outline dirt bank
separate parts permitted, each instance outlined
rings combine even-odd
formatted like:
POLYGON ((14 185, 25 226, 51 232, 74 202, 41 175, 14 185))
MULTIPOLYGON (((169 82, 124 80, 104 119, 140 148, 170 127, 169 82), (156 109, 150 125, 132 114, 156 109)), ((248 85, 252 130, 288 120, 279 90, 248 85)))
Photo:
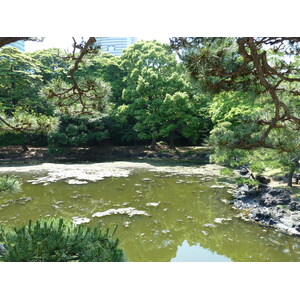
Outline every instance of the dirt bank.
POLYGON ((155 151, 149 150, 149 147, 141 145, 137 146, 112 146, 106 145, 101 147, 81 147, 65 148, 63 152, 55 155, 50 155, 47 148, 39 148, 29 147, 29 151, 23 152, 21 146, 0 147, 0 164, 4 164, 12 162, 29 162, 34 161, 45 162, 71 160, 89 160, 93 161, 109 159, 142 158, 164 159, 196 160, 208 162, 210 151, 207 147, 198 147, 194 146, 188 147, 179 147, 174 150, 168 149, 168 147, 164 145, 159 145, 155 151))

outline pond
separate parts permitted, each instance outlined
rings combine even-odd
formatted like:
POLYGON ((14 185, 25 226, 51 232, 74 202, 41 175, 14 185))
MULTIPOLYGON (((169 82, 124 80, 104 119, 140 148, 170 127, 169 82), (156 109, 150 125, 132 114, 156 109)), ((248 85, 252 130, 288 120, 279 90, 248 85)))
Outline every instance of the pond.
POLYGON ((0 175, 13 174, 22 179, 23 184, 21 192, 1 194, 0 203, 0 223, 18 225, 27 223, 29 219, 35 219, 48 216, 69 218, 78 223, 83 222, 92 225, 100 224, 112 230, 118 225, 115 236, 120 239, 120 246, 124 251, 127 260, 132 262, 205 261, 225 262, 230 261, 300 261, 300 249, 299 238, 286 235, 271 228, 266 228, 254 223, 244 221, 238 216, 240 212, 232 208, 228 201, 232 196, 232 188, 225 177, 219 176, 221 167, 214 165, 196 165, 139 161, 129 161, 125 162, 73 163, 42 164, 21 166, 1 166, 0 175))

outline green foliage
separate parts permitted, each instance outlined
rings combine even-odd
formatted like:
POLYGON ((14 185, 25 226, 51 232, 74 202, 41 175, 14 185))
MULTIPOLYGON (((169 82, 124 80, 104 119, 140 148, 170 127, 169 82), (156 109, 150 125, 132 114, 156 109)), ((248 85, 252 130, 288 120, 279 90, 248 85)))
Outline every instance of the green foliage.
POLYGON ((27 55, 40 63, 37 65, 38 69, 38 73, 42 78, 43 82, 46 83, 50 81, 55 78, 62 78, 67 80, 67 71, 70 66, 70 62, 62 58, 66 54, 60 49, 52 48, 50 49, 45 49, 27 53, 27 55))
POLYGON ((0 192, 16 192, 20 190, 21 188, 21 184, 22 184, 20 180, 15 177, 11 175, 6 175, 1 177, 0 178, 0 192))
POLYGON ((36 132, 27 133, 11 131, 12 132, 3 131, 5 132, 0 133, 0 147, 3 147, 13 145, 21 145, 26 144, 35 147, 43 147, 47 146, 47 135, 42 133, 36 132))
POLYGON ((299 40, 294 38, 173 38, 171 42, 192 76, 204 90, 210 92, 213 100, 208 110, 215 127, 210 132, 209 144, 215 151, 211 158, 215 162, 235 166, 246 163, 261 172, 267 166, 280 165, 281 168, 288 169, 291 176, 299 164, 300 148, 299 122, 300 118, 299 73, 299 40), (261 149, 265 149, 265 154, 261 153, 261 149), (260 156, 255 155, 260 151, 260 156))
POLYGON ((39 69, 40 63, 27 53, 23 53, 12 47, 0 49, 0 118, 1 116, 0 129, 1 132, 13 131, 23 131, 46 132, 53 129, 57 124, 57 119, 50 115, 51 110, 46 101, 40 97, 39 92, 42 85, 42 77, 39 73, 39 69))
POLYGON ((221 175, 229 176, 233 176, 234 174, 233 170, 229 168, 223 168, 220 172, 221 175))
POLYGON ((92 76, 96 78, 100 78, 111 85, 111 101, 116 104, 121 105, 122 90, 126 87, 126 82, 122 80, 126 73, 121 69, 120 64, 120 58, 104 52, 100 51, 97 55, 87 56, 84 63, 80 64, 79 69, 77 73, 77 78, 87 76, 92 76))
POLYGON ((108 230, 102 232, 99 226, 93 228, 80 225, 75 225, 70 221, 62 219, 44 219, 33 222, 30 220, 28 224, 20 227, 12 227, 14 228, 0 226, 0 241, 6 250, 0 256, 0 261, 13 262, 92 262, 102 262, 123 261, 123 251, 118 248, 119 239, 113 240, 114 232, 110 235, 108 230))
POLYGON ((237 178, 236 181, 238 185, 241 185, 246 184, 250 186, 257 187, 255 186, 259 186, 260 182, 259 184, 259 181, 247 178, 237 178))
POLYGON ((113 114, 103 117, 103 124, 105 129, 108 133, 109 141, 117 145, 130 145, 138 140, 137 134, 133 127, 134 125, 132 118, 128 115, 119 107, 119 109, 115 109, 112 113, 113 114))
POLYGON ((4 114, 0 112, 0 116, 4 119, 9 123, 11 127, 8 127, 6 123, 0 122, 0 132, 15 131, 29 132, 33 132, 46 133, 56 129, 59 123, 59 121, 57 117, 48 116, 43 114, 37 113, 33 111, 28 111, 24 110, 20 107, 16 107, 14 112, 9 117, 4 114))
POLYGON ((122 67, 126 75, 124 78, 127 84, 123 91, 122 99, 126 107, 122 107, 122 115, 134 116, 135 120, 134 128, 137 133, 139 138, 143 140, 163 138, 170 138, 170 143, 174 142, 174 134, 178 133, 186 137, 196 137, 200 126, 200 122, 194 102, 195 98, 190 95, 191 87, 187 76, 183 68, 176 60, 174 54, 170 51, 166 45, 153 41, 146 42, 142 41, 136 43, 129 48, 125 50, 120 58, 122 67))
MULTIPOLYGON (((53 154, 62 147, 77 146, 85 146, 83 145, 92 146, 98 145, 101 141, 108 138, 108 131, 104 127, 103 123, 102 118, 92 118, 85 116, 79 116, 61 115, 60 124, 58 130, 50 132, 48 136, 48 140, 50 152, 53 154)), ((56 153, 59 154, 59 152, 56 153)))
POLYGON ((68 82, 61 80, 61 78, 53 80, 43 87, 41 94, 51 102, 55 108, 55 113, 75 115, 87 115, 103 113, 109 111, 110 86, 100 78, 96 78, 89 76, 91 77, 80 78, 77 82, 78 86, 80 86, 80 92, 74 92, 74 89, 68 82))
POLYGON ((25 106, 29 104, 31 100, 38 91, 42 80, 41 76, 37 74, 38 70, 38 62, 27 55, 12 47, 7 47, 0 49, 0 98, 1 108, 8 112, 13 111, 15 106, 25 106))

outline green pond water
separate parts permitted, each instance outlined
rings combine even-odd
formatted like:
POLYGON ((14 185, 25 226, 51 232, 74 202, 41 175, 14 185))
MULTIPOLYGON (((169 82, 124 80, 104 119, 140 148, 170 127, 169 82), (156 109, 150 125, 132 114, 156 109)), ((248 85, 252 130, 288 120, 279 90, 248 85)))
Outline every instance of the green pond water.
MULTIPOLYGON (((215 176, 216 170, 202 174, 196 172, 204 166, 191 166, 191 172, 183 166, 176 166, 176 172, 172 171, 173 164, 167 169, 158 163, 154 166, 135 163, 131 166, 130 161, 121 168, 122 174, 113 173, 102 180, 92 182, 85 179, 92 174, 86 171, 85 177, 77 174, 80 164, 51 164, 51 172, 73 170, 75 179, 87 184, 68 184, 72 174, 55 180, 48 176, 50 171, 37 165, 27 170, 25 166, 10 166, 6 169, 0 166, 0 175, 11 173, 23 180, 22 191, 15 193, 0 194, 0 223, 18 225, 27 223, 29 219, 51 216, 72 219, 71 217, 88 218, 90 225, 100 224, 113 230, 118 225, 116 235, 120 240, 120 246, 124 251, 127 260, 132 262, 205 261, 225 262, 230 261, 300 261, 300 247, 299 238, 289 236, 269 228, 265 228, 254 223, 245 221, 236 216, 239 212, 224 202, 232 197, 224 178, 215 176), (121 214, 121 209, 131 208, 143 213, 137 215, 121 214), (93 214, 112 210, 119 213, 97 217, 93 214), (45 182, 26 182, 47 176, 45 182), (126 173, 129 167, 130 172, 126 173)), ((95 169, 93 175, 108 169, 112 171, 114 167, 113 162, 107 168, 100 164, 104 169, 95 169)), ((95 163, 86 164, 85 170, 93 170, 95 163)))

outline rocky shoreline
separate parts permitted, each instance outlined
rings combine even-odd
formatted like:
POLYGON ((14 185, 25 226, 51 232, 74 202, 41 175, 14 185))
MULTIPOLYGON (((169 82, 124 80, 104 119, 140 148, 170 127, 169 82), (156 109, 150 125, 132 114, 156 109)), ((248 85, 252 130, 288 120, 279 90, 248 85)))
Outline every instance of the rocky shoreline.
MULTIPOLYGON (((265 226, 273 227, 280 231, 290 235, 300 236, 300 202, 292 200, 291 196, 291 192, 283 188, 274 187, 270 187, 267 180, 264 178, 259 178, 262 183, 257 187, 252 186, 245 184, 239 186, 234 199, 234 207, 245 212, 244 217, 245 219, 253 221, 265 226)), ((250 177, 250 172, 246 172, 242 169, 241 175, 246 178, 250 177)))

